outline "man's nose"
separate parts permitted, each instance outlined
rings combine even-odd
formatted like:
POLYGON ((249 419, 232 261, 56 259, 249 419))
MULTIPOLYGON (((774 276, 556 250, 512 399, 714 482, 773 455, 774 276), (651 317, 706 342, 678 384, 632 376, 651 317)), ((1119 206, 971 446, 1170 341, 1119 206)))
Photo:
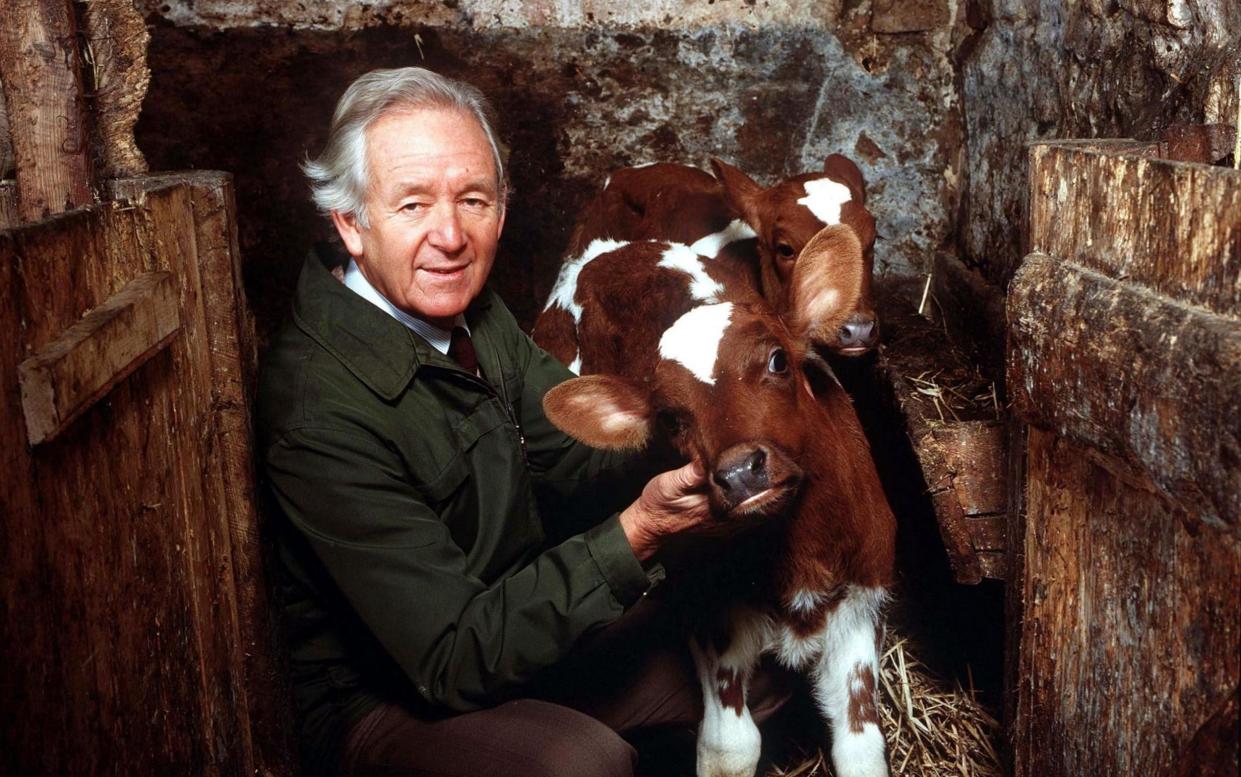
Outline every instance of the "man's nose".
POLYGON ((445 253, 454 253, 460 250, 465 243, 460 217, 455 204, 447 204, 436 208, 433 221, 428 236, 428 240, 432 246, 445 253))

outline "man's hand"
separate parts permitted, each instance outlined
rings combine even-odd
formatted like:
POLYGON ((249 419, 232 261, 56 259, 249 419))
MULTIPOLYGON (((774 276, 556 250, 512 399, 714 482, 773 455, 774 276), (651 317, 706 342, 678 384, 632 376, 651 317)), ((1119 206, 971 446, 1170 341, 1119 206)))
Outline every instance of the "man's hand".
POLYGON ((704 471, 700 462, 696 460, 680 468, 660 474, 648 482, 639 498, 621 513, 619 520, 638 560, 646 560, 654 553, 663 537, 685 530, 701 523, 709 517, 709 508, 704 471))

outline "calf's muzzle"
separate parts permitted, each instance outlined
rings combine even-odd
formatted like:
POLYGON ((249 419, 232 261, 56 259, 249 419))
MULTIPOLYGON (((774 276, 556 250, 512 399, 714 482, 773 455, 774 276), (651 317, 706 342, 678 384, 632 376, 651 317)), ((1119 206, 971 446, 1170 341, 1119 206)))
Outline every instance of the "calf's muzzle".
POLYGON ((784 508, 802 480, 803 474, 800 468, 775 447, 766 444, 744 443, 730 446, 718 457, 711 479, 714 502, 728 515, 770 515, 784 508))

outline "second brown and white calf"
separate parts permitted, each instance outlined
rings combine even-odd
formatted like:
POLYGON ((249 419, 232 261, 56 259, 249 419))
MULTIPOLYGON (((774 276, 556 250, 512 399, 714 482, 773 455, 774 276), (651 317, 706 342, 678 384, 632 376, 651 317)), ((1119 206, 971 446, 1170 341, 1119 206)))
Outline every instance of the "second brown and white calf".
POLYGON ((828 156, 821 171, 799 174, 765 188, 742 171, 716 158, 711 161, 715 176, 683 164, 661 163, 614 170, 603 188, 582 209, 567 254, 581 257, 595 240, 661 240, 691 245, 696 253, 733 265, 750 275, 754 285, 777 311, 785 311, 789 303, 787 292, 795 263, 807 241, 825 226, 841 223, 853 229, 863 249, 863 284, 857 305, 835 331, 821 331, 818 343, 838 355, 857 356, 871 351, 879 342, 879 324, 871 298, 871 283, 876 233, 875 220, 867 208, 864 177, 853 162, 839 153, 828 156))
POLYGON ((583 253, 590 261, 564 267, 557 293, 570 315, 540 319, 541 345, 548 347, 573 326, 576 367, 586 375, 555 387, 543 401, 548 417, 567 433, 599 448, 640 448, 661 437, 687 458, 699 458, 708 474, 713 525, 701 540, 722 567, 701 574, 725 582, 696 604, 701 615, 691 645, 704 696, 704 716, 698 738, 699 777, 751 777, 759 760, 760 736, 746 705, 747 686, 762 653, 811 677, 816 702, 831 725, 833 763, 838 777, 879 777, 888 773, 876 704, 881 611, 892 576, 895 525, 851 401, 809 345, 817 329, 838 326, 855 309, 862 282, 862 251, 855 234, 845 226, 826 227, 807 243, 788 280, 789 305, 781 317, 745 278, 681 245, 656 242, 595 241, 583 253))

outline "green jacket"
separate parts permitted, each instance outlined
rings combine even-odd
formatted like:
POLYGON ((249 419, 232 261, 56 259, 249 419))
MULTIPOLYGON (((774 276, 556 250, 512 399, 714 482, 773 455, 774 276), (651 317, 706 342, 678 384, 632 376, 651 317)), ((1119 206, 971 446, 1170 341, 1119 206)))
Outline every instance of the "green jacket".
POLYGON ((572 374, 531 342, 496 295, 485 290, 466 313, 485 381, 465 372, 393 318, 349 290, 313 255, 300 276, 292 321, 274 337, 262 366, 258 410, 260 442, 268 485, 284 517, 276 540, 282 569, 282 605, 289 636, 295 698, 312 758, 328 759, 349 727, 383 698, 403 702, 431 715, 492 704, 565 656, 582 634, 611 622, 647 591, 660 570, 646 571, 636 559, 616 518, 582 506, 616 508, 648 472, 626 471, 617 459, 574 442, 542 415, 542 394, 572 374))

